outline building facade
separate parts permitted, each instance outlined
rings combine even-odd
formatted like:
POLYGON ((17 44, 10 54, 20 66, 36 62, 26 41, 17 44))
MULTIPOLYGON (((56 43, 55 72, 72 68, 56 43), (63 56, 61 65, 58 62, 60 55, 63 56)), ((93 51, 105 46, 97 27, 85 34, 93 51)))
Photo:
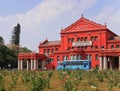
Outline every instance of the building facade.
MULTIPOLYGON (((35 66, 32 68, 36 69, 40 67, 37 66, 41 65, 38 63, 42 60, 44 60, 42 68, 45 67, 48 69, 55 69, 58 61, 71 60, 78 60, 89 59, 91 62, 91 67, 94 68, 99 67, 100 70, 113 69, 120 69, 120 37, 116 34, 107 28, 106 24, 104 25, 99 24, 95 22, 89 20, 82 16, 81 18, 74 23, 64 29, 61 29, 60 36, 60 40, 58 41, 48 41, 47 39, 39 44, 39 53, 36 53, 36 55, 44 55, 44 57, 38 56, 36 56, 32 58, 29 56, 30 57, 25 57, 30 54, 26 53, 20 54, 18 56, 18 69, 22 69, 19 67, 22 67, 22 63, 21 61, 25 59, 28 60, 33 60, 35 62, 30 61, 30 65, 31 69, 33 64, 35 66), (39 62, 37 61, 34 60, 37 60, 39 60, 39 62)), ((27 69, 29 69, 28 65, 29 63, 27 63, 27 69)))

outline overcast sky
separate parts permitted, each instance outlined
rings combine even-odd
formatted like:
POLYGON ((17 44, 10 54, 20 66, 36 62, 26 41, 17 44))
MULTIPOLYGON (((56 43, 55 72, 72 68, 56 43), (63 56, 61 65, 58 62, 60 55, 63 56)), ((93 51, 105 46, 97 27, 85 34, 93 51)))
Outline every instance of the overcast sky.
POLYGON ((104 25, 105 21, 107 23, 107 27, 111 30, 119 35, 120 35, 120 0, 0 0, 0 37, 1 35, 4 39, 6 44, 8 44, 11 38, 11 31, 14 29, 12 28, 18 24, 16 23, 20 23, 21 27, 21 32, 20 45, 23 46, 27 47, 32 50, 34 51, 38 51, 38 47, 39 43, 45 40, 46 38, 51 41, 52 40, 59 40, 60 38, 60 32, 61 28, 64 28, 68 26, 73 23, 80 18, 82 14, 88 19, 104 25))

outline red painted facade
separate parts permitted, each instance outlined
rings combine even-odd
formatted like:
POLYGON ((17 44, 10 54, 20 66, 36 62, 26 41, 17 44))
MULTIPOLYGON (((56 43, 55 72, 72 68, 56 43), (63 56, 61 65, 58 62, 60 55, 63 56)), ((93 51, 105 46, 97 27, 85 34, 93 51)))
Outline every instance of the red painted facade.
MULTIPOLYGON (((41 43, 39 45, 39 53, 37 54, 43 54, 47 56, 51 61, 50 63, 46 65, 49 69, 57 66, 57 61, 70 60, 88 59, 88 57, 91 61, 92 68, 99 67, 100 63, 99 62, 99 58, 102 57, 110 58, 112 61, 112 59, 115 60, 115 57, 119 57, 120 55, 120 37, 116 34, 110 30, 106 27, 106 24, 104 25, 99 24, 95 22, 91 21, 87 19, 82 16, 81 18, 74 23, 69 26, 66 28, 61 30, 60 35, 60 40, 58 41, 48 41, 47 39, 41 43), (74 43, 78 43, 78 45, 76 46, 74 46, 74 43)), ((115 64, 120 63, 118 62, 116 63, 114 62, 114 67, 116 66, 115 64)), ((109 68, 109 65, 106 66, 109 68)), ((109 64, 109 60, 107 63, 109 64)), ((24 56, 23 57, 24 59, 24 56)))

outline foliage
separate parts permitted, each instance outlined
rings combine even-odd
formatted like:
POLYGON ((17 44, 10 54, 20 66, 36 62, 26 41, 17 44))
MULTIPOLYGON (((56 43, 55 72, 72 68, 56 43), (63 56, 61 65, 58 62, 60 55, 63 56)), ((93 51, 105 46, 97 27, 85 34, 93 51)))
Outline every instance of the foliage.
POLYGON ((11 44, 14 44, 19 46, 20 38, 20 24, 17 24, 17 26, 15 26, 12 32, 12 35, 11 44))
POLYGON ((11 41, 11 47, 10 48, 15 51, 15 53, 19 54, 17 53, 19 53, 19 49, 20 39, 20 27, 21 29, 20 24, 17 24, 17 26, 15 26, 12 32, 12 37, 10 43, 11 41))
POLYGON ((48 87, 49 89, 50 85, 50 79, 53 73, 51 71, 50 74, 49 72, 47 76, 44 76, 44 73, 40 73, 33 76, 31 82, 32 82, 32 86, 31 91, 41 91, 45 88, 48 87))
POLYGON ((112 71, 110 70, 104 71, 88 70, 90 71, 76 70, 73 71, 71 70, 49 71, 26 71, 28 70, 22 71, 7 71, 3 70, 1 71, 0 72, 0 91, 33 91, 119 91, 120 89, 120 71, 116 71, 116 70, 112 71), (54 88, 58 88, 57 90, 54 88), (101 78, 100 76, 102 76, 102 78, 101 78), (60 87, 62 90, 61 89, 59 90, 60 87), (102 79, 102 81, 100 80, 102 79), (55 85, 57 86, 54 86, 55 85))
POLYGON ((4 84, 3 86, 4 82, 4 78, 2 74, 0 72, 0 91, 5 91, 4 84))
POLYGON ((11 64, 12 67, 15 67, 15 65, 14 65, 17 62, 17 55, 14 54, 14 52, 5 46, 5 45, 0 45, 0 66, 1 68, 8 68, 8 65, 11 64), (14 64, 13 63, 14 63, 14 64), (12 64, 13 64, 13 65, 12 64))
POLYGON ((32 52, 31 50, 25 47, 19 47, 19 53, 23 53, 32 52))

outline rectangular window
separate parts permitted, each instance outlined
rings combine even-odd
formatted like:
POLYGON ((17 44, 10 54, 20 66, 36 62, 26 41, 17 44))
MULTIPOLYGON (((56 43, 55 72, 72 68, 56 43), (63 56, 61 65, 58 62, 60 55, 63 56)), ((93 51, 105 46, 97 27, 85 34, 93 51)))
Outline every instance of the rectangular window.
POLYGON ((54 59, 52 57, 51 62, 54 62, 54 59))
POLYGON ((73 60, 75 60, 75 55, 73 55, 73 60))
POLYGON ((77 38, 77 42, 80 42, 80 38, 77 38))
POLYGON ((120 48, 120 46, 118 45, 116 45, 116 48, 120 48))
POLYGON ((86 57, 87 60, 91 60, 91 54, 87 54, 86 57))
POLYGON ((63 56, 63 61, 66 60, 68 60, 68 56, 63 56))
POLYGON ((60 61, 60 56, 57 56, 57 61, 60 61))
POLYGON ((68 43, 70 43, 70 38, 68 38, 68 43))
POLYGON ((79 55, 76 55, 76 60, 80 60, 79 57, 79 55))
POLYGON ((86 56, 86 60, 89 60, 89 58, 87 54, 86 56))
POLYGON ((83 41, 83 37, 81 37, 81 41, 83 41))
POLYGON ((74 42, 74 38, 72 38, 71 40, 72 44, 74 42))
POLYGON ((114 45, 111 45, 111 49, 114 49, 114 45))
POLYGON ((66 60, 68 60, 68 56, 66 56, 66 60))
POLYGON ((64 62, 64 55, 62 58, 64 62))
POLYGON ((99 40, 98 39, 97 35, 96 37, 95 35, 95 41, 99 40))
POLYGON ((99 60, 99 57, 97 53, 95 56, 95 60, 99 60))
POLYGON ((50 53, 50 49, 48 49, 48 53, 50 53))
POLYGON ((89 59, 91 62, 92 58, 91 54, 89 54, 89 55, 89 59))
POLYGON ((85 36, 84 41, 87 41, 87 37, 86 38, 85 36))
POLYGON ((54 49, 52 49, 52 53, 54 53, 54 49))

